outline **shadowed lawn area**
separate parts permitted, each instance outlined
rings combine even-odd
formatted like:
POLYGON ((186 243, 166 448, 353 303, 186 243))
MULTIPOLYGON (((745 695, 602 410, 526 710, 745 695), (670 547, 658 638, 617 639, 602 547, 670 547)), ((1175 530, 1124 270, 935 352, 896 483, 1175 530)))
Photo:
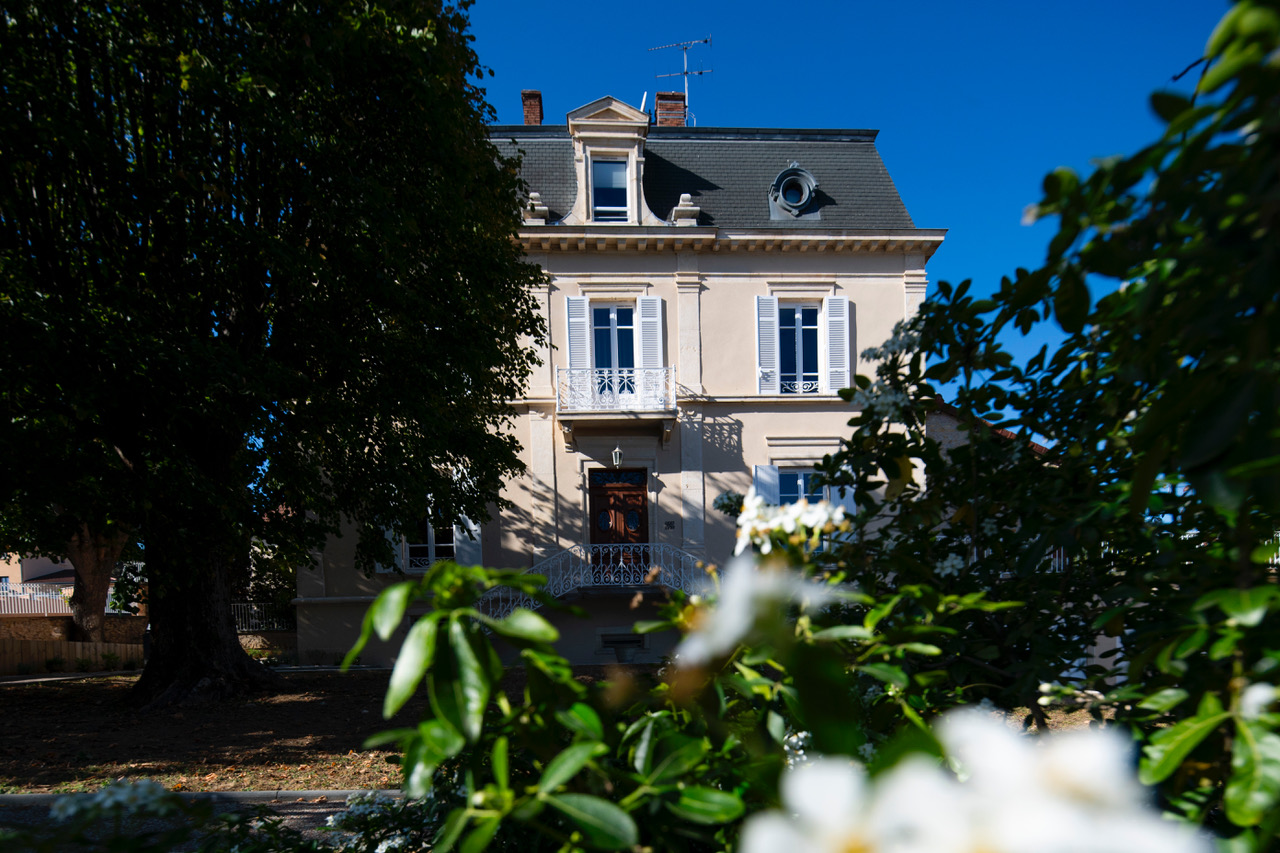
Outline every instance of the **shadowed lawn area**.
POLYGON ((4 737, 0 741, 0 793, 89 791, 118 778, 151 778, 173 789, 201 791, 399 788, 399 768, 389 760, 399 754, 393 749, 363 750, 362 743, 367 736, 395 725, 409 725, 421 718, 427 703, 418 696, 391 722, 381 717, 382 696, 390 673, 378 672, 285 674, 287 694, 142 715, 127 705, 127 694, 136 676, 0 686, 0 717, 4 722, 4 737))

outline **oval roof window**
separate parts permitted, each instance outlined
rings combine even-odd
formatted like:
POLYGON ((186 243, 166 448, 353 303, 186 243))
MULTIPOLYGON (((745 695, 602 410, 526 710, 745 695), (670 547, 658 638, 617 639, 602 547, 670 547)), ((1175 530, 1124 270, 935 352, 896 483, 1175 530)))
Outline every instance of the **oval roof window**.
POLYGON ((798 163, 793 161, 788 168, 783 170, 775 179, 770 187, 769 194, 772 209, 793 217, 803 214, 813 200, 818 184, 812 173, 800 167, 798 163))

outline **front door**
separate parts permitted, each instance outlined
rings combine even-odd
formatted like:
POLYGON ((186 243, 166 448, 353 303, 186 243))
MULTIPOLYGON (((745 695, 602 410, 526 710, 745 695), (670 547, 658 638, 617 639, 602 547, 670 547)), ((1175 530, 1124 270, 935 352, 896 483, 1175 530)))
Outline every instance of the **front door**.
POLYGON ((647 473, 644 469, 596 469, 589 471, 588 507, 593 574, 593 581, 598 584, 627 585, 643 583, 648 569, 648 558, 647 473))

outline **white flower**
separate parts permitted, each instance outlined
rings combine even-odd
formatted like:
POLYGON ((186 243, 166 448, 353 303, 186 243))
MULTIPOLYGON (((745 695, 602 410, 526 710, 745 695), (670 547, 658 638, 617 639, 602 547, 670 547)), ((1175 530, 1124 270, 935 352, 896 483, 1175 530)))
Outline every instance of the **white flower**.
POLYGON ((780 506, 768 505, 752 486, 743 499, 743 509, 737 518, 738 534, 734 554, 739 556, 753 544, 758 545, 762 555, 771 554, 774 534, 780 532, 790 535, 800 531, 809 536, 812 532, 825 529, 829 524, 839 526, 845 519, 844 507, 825 501, 811 503, 803 499, 791 504, 780 506))
POLYGON ((970 708, 946 715, 937 727, 939 737, 951 758, 958 763, 960 775, 974 802, 974 830, 990 850, 1012 853, 1029 850, 1059 853, 1086 851, 1125 853, 1188 853, 1210 849, 1207 842, 1148 808, 1148 793, 1136 780, 1131 744, 1115 730, 1081 730, 1034 738, 1019 734, 998 718, 970 708))
POLYGON ((819 606, 831 596, 830 590, 822 584, 810 581, 785 568, 759 569, 751 556, 739 556, 731 560, 723 575, 719 596, 714 607, 702 610, 702 621, 682 640, 675 653, 680 667, 696 667, 732 651, 750 632, 761 613, 775 613, 779 605, 799 603, 803 606, 819 606))
POLYGON ((1162 817, 1147 805, 1146 791, 1136 782, 1128 744, 1117 734, 1093 730, 1035 738, 1019 735, 998 718, 972 709, 947 715, 938 727, 939 738, 961 770, 959 779, 931 759, 911 757, 870 782, 854 762, 818 757, 805 765, 785 770, 779 787, 786 812, 765 812, 751 817, 744 826, 740 851, 752 853, 1030 853, 1210 853, 1210 840, 1162 817))
POLYGON ((965 566, 966 562, 964 558, 957 554, 950 554, 939 563, 936 569, 937 574, 941 577, 946 577, 958 575, 965 566))
POLYGON ((780 784, 782 802, 788 813, 766 812, 751 817, 744 826, 739 853, 873 853, 879 851, 909 853, 963 853, 967 832, 957 790, 935 764, 919 758, 904 762, 871 785, 860 766, 850 761, 824 757, 784 772, 780 784))
POLYGON ((1257 719, 1277 698, 1277 690, 1275 686, 1267 683, 1255 683, 1248 686, 1241 695, 1239 707, 1240 716, 1246 720, 1257 719))

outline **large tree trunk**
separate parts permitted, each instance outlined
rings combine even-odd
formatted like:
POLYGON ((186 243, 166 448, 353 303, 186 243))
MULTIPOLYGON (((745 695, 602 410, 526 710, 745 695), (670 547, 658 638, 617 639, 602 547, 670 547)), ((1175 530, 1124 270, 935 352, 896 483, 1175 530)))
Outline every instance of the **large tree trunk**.
POLYGON ((88 642, 104 642, 105 612, 112 573, 120 556, 130 537, 126 532, 116 529, 109 533, 90 530, 88 525, 82 523, 77 531, 67 543, 67 556, 75 570, 73 593, 70 602, 73 620, 73 639, 88 642))
POLYGON ((148 534, 146 540, 151 649, 144 671, 134 689, 134 699, 148 709, 177 705, 199 704, 249 694, 280 690, 281 677, 248 656, 239 643, 231 609, 229 567, 232 556, 194 545, 166 541, 168 536, 148 534))

